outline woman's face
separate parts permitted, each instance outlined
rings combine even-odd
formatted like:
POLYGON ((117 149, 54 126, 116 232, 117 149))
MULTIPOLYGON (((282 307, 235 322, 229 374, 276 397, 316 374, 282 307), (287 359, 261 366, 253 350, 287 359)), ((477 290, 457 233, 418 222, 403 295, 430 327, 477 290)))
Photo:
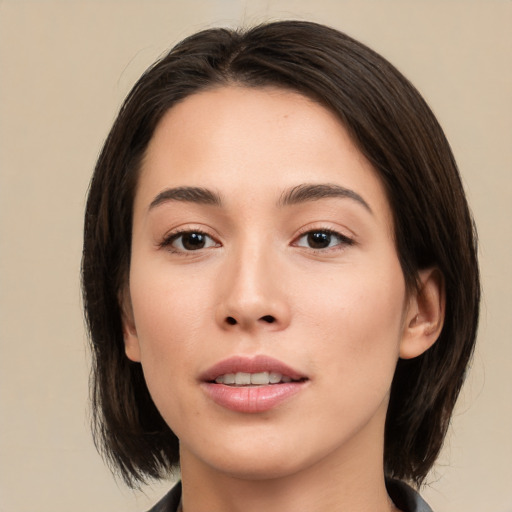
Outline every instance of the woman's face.
POLYGON ((390 386, 409 314, 404 280, 393 240, 392 213, 380 180, 331 112, 297 93, 275 89, 227 87, 192 95, 166 113, 155 132, 144 159, 134 205, 132 253, 125 321, 125 341, 128 358, 141 362, 149 390, 160 413, 179 438, 182 462, 226 474, 253 478, 286 475, 319 463, 356 461, 363 467, 376 463, 382 467, 383 430, 390 386))

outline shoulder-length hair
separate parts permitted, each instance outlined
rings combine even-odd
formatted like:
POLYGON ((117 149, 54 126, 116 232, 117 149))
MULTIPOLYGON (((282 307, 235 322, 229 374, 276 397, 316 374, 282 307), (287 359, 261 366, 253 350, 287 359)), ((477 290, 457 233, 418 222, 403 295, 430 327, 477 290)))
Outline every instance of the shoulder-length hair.
POLYGON ((475 342, 480 292, 475 231, 454 158, 441 128, 420 94, 390 63, 369 48, 335 29, 309 22, 285 21, 262 25, 248 30, 209 29, 188 37, 146 71, 128 95, 109 134, 94 171, 86 207, 82 275, 83 298, 93 357, 91 385, 94 438, 99 449, 130 486, 166 475, 179 461, 177 438, 163 420, 150 397, 140 364, 129 361, 124 352, 120 300, 127 283, 130 259, 133 202, 141 160, 156 127, 165 112, 186 97, 207 89, 233 84, 249 87, 275 86, 296 91, 324 105, 335 114, 383 181, 393 213, 396 247, 408 290, 414 289, 420 269, 437 266, 444 278, 446 298, 446 318, 440 338, 425 354, 410 360, 399 360, 393 380, 385 431, 384 466, 386 475, 420 484, 433 464, 441 448, 475 342))

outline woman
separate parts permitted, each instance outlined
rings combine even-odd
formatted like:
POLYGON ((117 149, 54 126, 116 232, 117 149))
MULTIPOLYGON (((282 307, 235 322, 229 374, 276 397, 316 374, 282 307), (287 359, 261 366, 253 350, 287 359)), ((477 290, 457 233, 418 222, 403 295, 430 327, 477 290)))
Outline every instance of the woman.
POLYGON ((93 399, 95 438, 104 455, 131 486, 166 475, 179 464, 182 481, 153 510, 185 511, 276 510, 429 511, 429 507, 405 482, 419 487, 439 453, 474 345, 478 316, 479 282, 473 226, 454 159, 440 126, 416 90, 382 57, 338 31, 313 23, 289 21, 268 24, 245 31, 207 30, 185 39, 144 74, 127 98, 103 148, 91 184, 86 213, 83 264, 84 301, 94 356, 93 399))

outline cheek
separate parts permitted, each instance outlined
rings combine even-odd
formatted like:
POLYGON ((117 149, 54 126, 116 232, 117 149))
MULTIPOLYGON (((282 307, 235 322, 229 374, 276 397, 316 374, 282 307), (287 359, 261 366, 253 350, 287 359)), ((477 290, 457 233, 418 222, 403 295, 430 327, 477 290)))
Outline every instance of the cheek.
POLYGON ((140 286, 136 275, 132 282, 132 300, 135 322, 140 349, 141 363, 148 388, 155 404, 167 422, 173 429, 180 424, 179 418, 186 418, 190 419, 199 413, 196 409, 194 400, 188 394, 191 386, 194 382, 194 361, 197 356, 199 333, 204 331, 203 323, 205 316, 204 309, 198 303, 197 294, 176 282, 170 287, 160 274, 159 279, 152 281, 146 272, 143 276, 144 286, 140 286))
POLYGON ((315 354, 315 372, 319 389, 328 389, 328 405, 318 400, 312 413, 323 419, 325 429, 329 423, 335 433, 339 427, 339 422, 342 417, 349 428, 364 424, 378 411, 387 409, 387 401, 391 384, 399 356, 405 288, 399 271, 393 278, 369 273, 353 273, 345 275, 329 288, 329 294, 311 294, 302 313, 303 321, 309 324, 303 328, 308 334, 309 350, 315 354), (332 411, 325 417, 326 409, 332 411))
POLYGON ((130 290, 137 332, 144 339, 150 339, 156 343, 162 338, 166 343, 177 337, 186 342, 204 323, 211 313, 213 302, 211 285, 212 281, 200 271, 192 275, 174 269, 164 262, 148 260, 148 265, 143 261, 132 261, 132 269, 130 275, 130 290))
POLYGON ((166 389, 174 381, 183 382, 184 378, 191 379, 189 369, 201 335, 205 330, 205 324, 211 315, 210 298, 211 294, 198 279, 194 282, 186 281, 176 273, 171 274, 166 266, 153 261, 151 265, 146 265, 135 258, 130 275, 130 290, 136 329, 140 350, 142 367, 150 390, 166 389))
POLYGON ((402 321, 405 299, 405 286, 401 270, 398 264, 388 266, 384 272, 377 267, 341 269, 334 278, 330 276, 322 279, 317 276, 315 280, 303 283, 304 287, 301 293, 303 300, 298 314, 299 322, 307 322, 311 330, 311 343, 317 345, 325 353, 331 354, 333 360, 345 370, 345 366, 358 367, 373 360, 376 364, 394 367, 397 361, 402 332, 402 321))

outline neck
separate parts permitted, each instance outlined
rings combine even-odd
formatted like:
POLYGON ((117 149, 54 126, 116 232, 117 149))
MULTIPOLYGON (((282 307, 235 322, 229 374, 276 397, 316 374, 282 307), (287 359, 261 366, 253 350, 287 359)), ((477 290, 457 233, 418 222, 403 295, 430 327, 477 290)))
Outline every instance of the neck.
POLYGON ((183 493, 182 498, 183 512, 259 512, 294 512, 301 510, 312 512, 332 512, 346 510, 353 512, 397 512, 386 491, 382 460, 382 452, 383 440, 372 438, 357 442, 357 452, 346 446, 327 455, 313 464, 305 464, 298 470, 269 478, 253 477, 247 478, 221 471, 203 462, 182 446, 181 451, 181 464, 183 493))
POLYGON ((288 477, 284 479, 274 479, 263 481, 250 481, 233 478, 218 479, 214 482, 209 480, 205 485, 183 484, 183 512, 250 512, 259 512, 263 510, 270 512, 294 512, 301 510, 312 512, 332 512, 346 510, 361 512, 399 512, 388 497, 383 481, 370 487, 359 478, 349 478, 336 485, 336 492, 332 492, 333 481, 337 482, 336 478, 331 481, 322 481, 317 478, 308 479, 288 477))

